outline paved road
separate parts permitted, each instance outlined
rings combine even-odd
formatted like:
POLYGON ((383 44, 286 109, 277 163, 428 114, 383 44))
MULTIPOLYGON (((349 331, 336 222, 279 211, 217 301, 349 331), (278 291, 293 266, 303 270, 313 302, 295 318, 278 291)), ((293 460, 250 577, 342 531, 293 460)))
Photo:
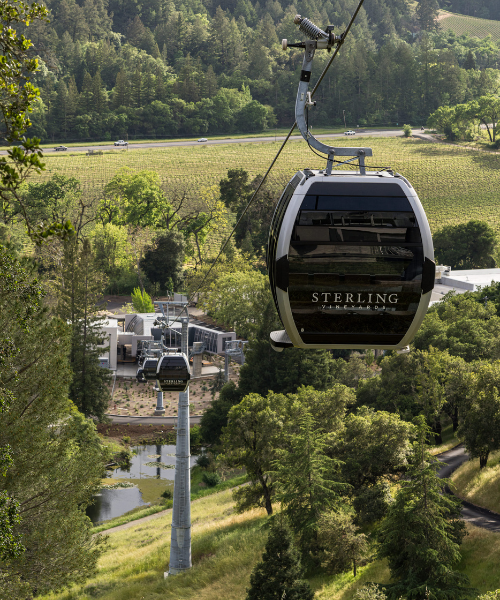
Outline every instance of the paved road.
MULTIPOLYGON (((464 520, 476 526, 484 528, 491 531, 500 532, 500 515, 485 509, 476 506, 466 501, 462 501, 462 515, 464 520)), ((469 456, 466 454, 464 446, 462 444, 452 449, 437 456, 438 460, 446 464, 438 471, 439 477, 449 477, 456 469, 469 460, 469 456)))
MULTIPOLYGON (((164 425, 162 424, 173 425, 177 425, 177 417, 173 417, 167 416, 168 417, 154 416, 140 416, 136 417, 126 416, 106 415, 112 423, 121 424, 125 424, 129 423, 134 425, 143 424, 164 425)), ((201 421, 201 416, 190 416, 190 424, 199 424, 201 421)))
MULTIPOLYGON (((149 142, 145 143, 129 143, 128 150, 155 148, 163 148, 189 146, 195 146, 246 143, 283 141, 286 136, 269 136, 267 137, 248 137, 250 138, 208 140, 208 142, 201 143, 196 141, 149 142)), ((376 130, 367 129, 360 130, 358 135, 347 138, 353 140, 353 146, 357 145, 355 141, 358 136, 395 137, 402 136, 403 130, 376 130)), ((86 152, 90 149, 96 150, 114 150, 127 151, 127 147, 116 147, 112 144, 96 146, 91 144, 87 145, 77 146, 68 148, 68 152, 86 152)), ((315 136, 318 138, 334 138, 338 137, 342 138, 347 137, 342 134, 322 134, 315 136)), ((295 135, 291 137, 291 141, 299 141, 303 139, 300 135, 295 135)), ((46 154, 55 152, 54 148, 44 148, 43 151, 46 154)), ((0 151, 0 155, 6 155, 7 151, 0 151)))

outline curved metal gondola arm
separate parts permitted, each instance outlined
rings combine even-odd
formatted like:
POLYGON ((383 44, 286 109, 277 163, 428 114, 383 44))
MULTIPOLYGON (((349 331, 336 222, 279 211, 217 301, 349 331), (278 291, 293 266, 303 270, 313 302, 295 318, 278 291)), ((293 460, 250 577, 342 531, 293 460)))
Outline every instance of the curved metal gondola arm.
POLYGON ((300 30, 307 34, 311 39, 296 45, 288 44, 287 40, 283 40, 283 49, 292 46, 304 47, 304 56, 295 108, 295 114, 297 126, 303 137, 311 147, 328 156, 327 163, 327 174, 331 174, 334 156, 355 157, 359 159, 360 171, 362 175, 366 173, 364 158, 372 155, 372 148, 358 148, 334 147, 321 143, 309 130, 307 124, 306 110, 316 105, 309 90, 309 84, 311 77, 312 65, 316 49, 325 49, 330 50, 336 44, 335 54, 337 53, 345 38, 345 33, 338 37, 334 36, 330 25, 325 32, 308 20, 297 15, 294 22, 299 25, 300 30))

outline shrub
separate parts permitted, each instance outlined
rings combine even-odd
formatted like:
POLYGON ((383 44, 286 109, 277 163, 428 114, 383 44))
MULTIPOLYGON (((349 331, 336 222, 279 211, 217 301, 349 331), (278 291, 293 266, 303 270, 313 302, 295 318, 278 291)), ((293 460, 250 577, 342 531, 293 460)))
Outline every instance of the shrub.
POLYGON ((407 137, 407 138, 412 136, 412 129, 411 125, 407 124, 406 123, 403 127, 404 136, 407 137))
POLYGON ((202 443, 201 430, 199 425, 193 425, 190 430, 190 440, 192 445, 199 445, 202 443))
POLYGON ((354 596, 354 600, 385 600, 387 597, 383 591, 376 584, 372 583, 359 589, 354 596))
POLYGON ((198 457, 196 465, 199 466, 204 469, 206 469, 210 466, 212 462, 211 458, 208 454, 204 453, 198 457))
POLYGON ((168 488, 161 493, 161 497, 167 500, 173 499, 173 493, 172 489, 168 488))
POLYGON ((131 436, 123 436, 122 439, 123 442, 127 444, 130 443, 131 438, 129 437, 131 436))
POLYGON ((204 472, 202 478, 203 482, 208 486, 206 487, 214 487, 217 485, 221 482, 221 478, 219 474, 215 472, 204 472))

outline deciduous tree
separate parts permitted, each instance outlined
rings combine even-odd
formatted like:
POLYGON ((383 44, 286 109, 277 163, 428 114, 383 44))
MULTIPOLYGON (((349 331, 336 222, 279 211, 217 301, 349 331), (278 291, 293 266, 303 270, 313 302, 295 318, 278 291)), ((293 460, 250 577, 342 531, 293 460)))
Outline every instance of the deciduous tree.
POLYGON ((464 441, 467 450, 472 458, 479 458, 481 469, 486 467, 490 452, 500 449, 500 360, 493 363, 482 363, 473 367, 473 372, 467 374, 465 381, 466 389, 466 398, 462 405, 460 424, 457 433, 460 439, 464 441))
POLYGON ((448 265, 455 269, 475 269, 490 268, 494 266, 492 255, 495 249, 497 242, 495 231, 485 222, 474 220, 465 223, 446 226, 434 234, 433 238, 436 256, 441 264, 448 265))

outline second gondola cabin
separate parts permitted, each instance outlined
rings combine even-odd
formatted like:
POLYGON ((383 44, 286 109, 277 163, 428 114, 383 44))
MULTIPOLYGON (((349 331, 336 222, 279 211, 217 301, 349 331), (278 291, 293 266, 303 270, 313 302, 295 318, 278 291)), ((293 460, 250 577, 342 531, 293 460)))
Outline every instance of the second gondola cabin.
POLYGON ((369 173, 338 172, 330 176, 321 171, 304 170, 297 173, 285 188, 274 214, 269 236, 267 261, 271 287, 278 312, 285 330, 271 333, 271 343, 277 351, 290 347, 329 349, 396 349, 405 347, 412 340, 426 313, 434 286, 435 268, 431 233, 424 210, 414 189, 404 177, 386 171, 369 173))
POLYGON ((161 391, 173 391, 184 392, 188 387, 190 379, 190 369, 188 360, 185 354, 179 352, 175 353, 164 354, 158 361, 158 365, 156 375, 158 386, 161 391))

